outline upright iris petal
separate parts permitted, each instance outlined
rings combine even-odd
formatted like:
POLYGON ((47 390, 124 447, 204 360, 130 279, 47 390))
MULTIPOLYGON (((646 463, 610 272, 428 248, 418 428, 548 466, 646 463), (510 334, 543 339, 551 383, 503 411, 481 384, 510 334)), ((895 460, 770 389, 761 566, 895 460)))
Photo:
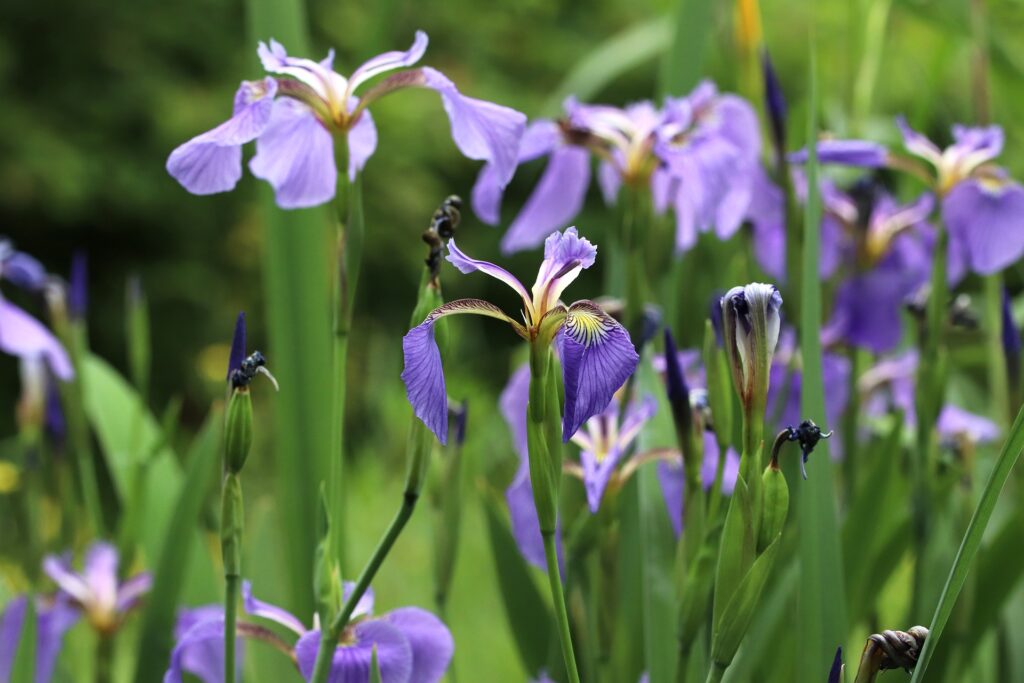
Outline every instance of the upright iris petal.
POLYGON ((553 233, 545 241, 545 256, 532 289, 533 299, 537 314, 541 315, 555 306, 566 288, 578 277, 581 271, 590 267, 595 263, 597 248, 588 240, 579 236, 575 227, 569 227, 562 233, 553 233))
POLYGON ((586 300, 569 306, 564 326, 556 337, 562 364, 565 395, 563 418, 563 441, 567 442, 586 420, 604 410, 615 393, 635 370, 639 361, 639 357, 626 331, 599 307, 586 300))

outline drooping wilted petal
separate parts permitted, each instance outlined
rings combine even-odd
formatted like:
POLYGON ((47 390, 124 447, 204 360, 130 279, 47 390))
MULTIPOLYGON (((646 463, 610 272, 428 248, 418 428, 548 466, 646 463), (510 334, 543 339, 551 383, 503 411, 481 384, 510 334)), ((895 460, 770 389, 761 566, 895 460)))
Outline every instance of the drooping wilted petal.
POLYGON ((454 650, 454 643, 451 633, 444 623, 430 612, 416 607, 407 607, 393 610, 382 618, 396 628, 404 635, 410 644, 412 655, 412 669, 407 683, 437 683, 444 675, 451 661, 454 650))
POLYGON ((478 271, 490 276, 504 283, 513 289, 523 300, 525 306, 529 309, 532 305, 530 294, 519 280, 505 269, 490 262, 471 258, 459 249, 456 244, 454 238, 448 240, 448 255, 446 259, 456 267, 463 275, 478 271))
POLYGON ((257 141, 256 154, 250 162, 249 167, 254 176, 267 181, 274 187, 277 206, 287 209, 311 207, 325 203, 333 198, 336 190, 337 170, 334 158, 333 141, 331 135, 308 106, 292 99, 279 99, 274 102, 269 124, 257 141))
MULTIPOLYGON (((369 679, 372 657, 375 648, 382 683, 408 683, 413 669, 413 654, 411 646, 405 635, 395 626, 382 619, 370 619, 356 624, 352 629, 353 644, 340 645, 335 650, 328 679, 329 683, 366 683, 369 679)), ((314 669, 321 638, 320 630, 314 630, 301 637, 295 647, 296 662, 303 677, 308 681, 314 669)))
POLYGON ((417 29, 412 47, 405 51, 389 51, 376 56, 365 62, 351 74, 348 85, 348 89, 350 93, 354 92, 361 84, 379 75, 389 71, 414 65, 421 59, 428 45, 428 35, 424 32, 417 29))
POLYGON ((1024 253, 1024 187, 1012 181, 1005 180, 970 179, 959 183, 951 190, 942 203, 942 215, 951 235, 951 243, 957 244, 966 251, 966 260, 972 271, 985 275, 996 273, 1018 260, 1024 253))
MULTIPOLYGON (((819 163, 826 164, 835 164, 868 168, 879 168, 885 166, 887 162, 888 153, 885 147, 874 142, 862 140, 823 140, 817 143, 817 154, 819 163)), ((797 164, 806 164, 809 156, 807 149, 803 149, 789 155, 789 162, 797 164)))
POLYGON ((596 305, 588 301, 580 301, 569 307, 564 324, 557 337, 564 378, 565 398, 563 417, 563 440, 567 442, 585 421, 604 410, 617 390, 636 369, 639 358, 626 330, 596 305))
POLYGON ((590 154, 586 149, 568 145, 561 145, 552 150, 548 163, 537 185, 521 211, 516 217, 500 242, 503 253, 508 254, 536 247, 550 234, 570 222, 581 210, 590 182, 590 154))
POLYGON ((439 318, 450 315, 471 313, 495 318, 511 323, 515 322, 494 305, 478 299, 463 299, 450 302, 432 311, 420 325, 410 330, 403 338, 404 365, 401 377, 406 387, 408 399, 417 417, 425 423, 443 444, 447 444, 448 421, 447 394, 440 353, 434 337, 434 325, 439 318))
POLYGON ((233 189, 241 177, 241 146, 255 139, 263 133, 271 122, 277 85, 275 78, 268 77, 260 81, 243 82, 236 94, 233 117, 211 130, 197 136, 173 150, 166 163, 166 169, 185 189, 194 194, 203 195, 227 191, 233 189))
POLYGON ((518 149, 526 127, 526 115, 507 107, 462 95, 448 78, 436 70, 425 66, 422 70, 424 86, 435 90, 441 95, 443 104, 451 123, 452 137, 460 151, 468 158, 492 163, 499 184, 503 187, 510 181, 516 169, 518 149))
POLYGON ((307 630, 300 620, 285 609, 276 606, 259 600, 253 596, 251 582, 247 580, 242 583, 241 593, 243 600, 243 606, 246 613, 253 616, 273 621, 289 629, 298 635, 304 634, 307 630))
MULTIPOLYGON (((492 163, 487 163, 481 170, 474 185, 472 197, 473 209, 482 222, 495 226, 500 220, 500 209, 505 185, 501 181, 499 168, 492 163)), ((538 120, 530 123, 522 138, 517 156, 517 163, 522 164, 548 154, 557 146, 562 144, 562 136, 559 126, 552 120, 538 120)))
POLYGON ((576 279, 583 270, 592 266, 596 260, 597 247, 588 240, 579 236, 576 227, 569 227, 563 233, 555 232, 549 235, 545 241, 545 256, 532 289, 533 299, 539 313, 547 311, 556 305, 565 289, 576 279))

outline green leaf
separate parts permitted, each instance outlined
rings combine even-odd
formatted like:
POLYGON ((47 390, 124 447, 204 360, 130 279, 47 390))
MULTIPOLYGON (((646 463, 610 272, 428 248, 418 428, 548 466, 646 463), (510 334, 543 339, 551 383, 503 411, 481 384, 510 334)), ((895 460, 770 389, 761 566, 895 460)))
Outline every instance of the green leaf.
POLYGON ((374 644, 372 651, 370 671, 369 683, 381 683, 381 673, 378 660, 377 648, 374 644))
POLYGON ((781 537, 779 535, 756 560, 731 596, 723 612, 713 639, 712 656, 715 661, 724 666, 730 665, 742 640, 746 634, 764 588, 773 571, 781 537))
MULTIPOLYGON (((821 681, 822 672, 828 672, 835 647, 845 642, 846 627, 841 550, 839 539, 833 467, 826 440, 821 441, 815 450, 808 480, 801 483, 798 506, 801 588, 798 617, 802 655, 799 659, 798 681, 821 681)), ((817 277, 804 277, 801 284, 800 338, 803 366, 801 401, 801 417, 812 419, 826 430, 820 335, 821 319, 821 288, 817 277)), ((815 49, 811 45, 810 52, 807 145, 810 154, 806 167, 808 195, 804 220, 802 273, 817 273, 820 246, 821 197, 818 186, 819 168, 816 152, 817 132, 817 94, 815 49)))
POLYGON ((952 566, 929 627, 929 634, 922 651, 912 679, 912 683, 924 680, 925 673, 953 609, 981 543, 984 532, 1006 481, 1024 446, 1024 407, 1015 420, 993 470, 986 483, 952 566))
POLYGON ((576 63, 561 83, 551 94, 542 108, 542 115, 554 117, 561 114, 563 102, 568 96, 574 96, 583 101, 590 100, 617 78, 656 56, 668 46, 671 35, 670 26, 661 18, 630 27, 607 39, 576 63))
POLYGON ((755 560, 755 541, 753 535, 751 503, 747 487, 742 477, 738 477, 733 494, 730 500, 720 544, 714 591, 713 622, 713 634, 718 633, 728 603, 755 560))
MULTIPOLYGON (((270 188, 260 184, 264 223, 264 264, 269 340, 268 361, 282 389, 273 399, 273 447, 279 518, 286 544, 281 554, 287 565, 288 605, 296 614, 310 614, 314 612, 312 581, 318 498, 313 494, 329 476, 332 401, 331 256, 335 251, 334 227, 323 208, 285 211, 275 206, 270 188)), ((273 37, 286 45, 295 54, 310 54, 304 3, 300 0, 247 0, 249 45, 273 37)), ((261 72, 254 56, 252 74, 261 72)), ((341 511, 333 511, 336 525, 341 511)))
POLYGON ((510 530, 504 518, 504 504, 495 493, 488 491, 482 496, 489 534, 490 543, 506 613, 521 658, 526 668, 532 675, 547 667, 548 657, 555 635, 552 629, 555 617, 530 574, 530 570, 520 554, 510 530))
POLYGON ((713 24, 712 7, 716 4, 709 0, 677 0, 673 31, 669 48, 664 57, 660 77, 660 95, 679 96, 695 86, 703 74, 703 64, 709 42, 713 32, 710 28, 713 24))
POLYGON ((206 498, 219 470, 219 448, 223 414, 218 407, 209 413, 204 426, 191 447, 186 466, 184 481, 174 506, 174 513, 166 530, 159 537, 165 540, 155 565, 153 587, 148 597, 142 619, 137 671, 134 680, 140 683, 161 681, 171 652, 176 612, 189 571, 189 562, 194 557, 195 543, 189 542, 195 535, 197 523, 206 498))
POLYGON ((1000 612, 1007 607, 1010 597, 1024 575, 1024 553, 1020 552, 1021 541, 1024 537, 1024 515, 1017 511, 1003 526, 979 554, 977 574, 977 585, 984 588, 975 593, 970 625, 964 632, 963 651, 972 653, 989 629, 998 625, 1000 612))

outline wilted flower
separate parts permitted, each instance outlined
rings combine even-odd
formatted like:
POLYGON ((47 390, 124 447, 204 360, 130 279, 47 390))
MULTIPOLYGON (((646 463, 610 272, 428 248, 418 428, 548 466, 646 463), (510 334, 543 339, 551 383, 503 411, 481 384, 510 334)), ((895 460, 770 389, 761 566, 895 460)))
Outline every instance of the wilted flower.
POLYGON ((518 147, 525 128, 526 117, 512 109, 462 95, 447 77, 428 66, 393 74, 358 98, 354 91, 378 75, 413 66, 424 54, 429 39, 421 30, 409 50, 386 52, 365 62, 347 79, 333 70, 333 49, 322 62, 289 56, 280 42, 260 43, 258 54, 268 76, 259 81, 244 81, 236 93, 232 118, 176 148, 167 160, 167 171, 193 194, 208 194, 231 190, 241 177, 241 146, 255 139, 257 151, 250 163, 250 172, 273 185, 278 205, 284 208, 310 207, 333 199, 338 178, 333 146, 337 136, 346 135, 349 155, 347 174, 353 180, 376 149, 377 131, 367 108, 379 98, 400 88, 419 87, 438 91, 451 122, 453 139, 461 152, 469 158, 485 161, 495 183, 502 188, 514 174, 518 147))
MULTIPOLYGON (((750 199, 750 179, 761 147, 755 113, 748 103, 734 95, 720 95, 713 84, 705 81, 684 98, 669 98, 660 110, 649 102, 634 103, 622 108, 605 105, 587 105, 570 98, 564 104, 565 116, 557 121, 541 120, 530 124, 519 152, 518 164, 548 155, 548 163, 535 190, 502 239, 502 251, 509 253, 536 246, 552 231, 572 220, 580 211, 591 181, 590 154, 599 159, 597 180, 606 203, 615 204, 621 185, 649 190, 659 213, 673 207, 677 222, 677 247, 681 252, 692 247, 699 231, 714 229, 725 239, 737 230, 750 199)), ((485 222, 498 224, 502 192, 492 168, 484 168, 474 191, 474 208, 485 222)))
POLYGON ((774 285, 753 283, 748 285, 731 289, 721 299, 723 315, 725 346, 731 368, 735 388, 746 408, 765 404, 769 383, 769 373, 780 330, 782 297, 774 285))
POLYGON ((405 360, 402 377, 416 414, 444 444, 447 440, 447 393, 440 356, 433 330, 436 320, 449 315, 471 313, 506 321, 520 337, 530 343, 556 343, 562 365, 564 386, 563 439, 567 442, 584 421, 605 409, 615 392, 632 373, 638 362, 638 356, 625 329, 592 301, 579 301, 567 307, 559 301, 563 290, 596 260, 596 247, 587 240, 579 237, 575 228, 569 228, 563 233, 553 233, 545 243, 545 256, 531 294, 517 278, 500 266, 470 258, 457 248, 454 239, 448 242, 448 260, 464 273, 480 271, 505 283, 518 293, 523 301, 522 324, 491 303, 475 299, 454 300, 432 311, 421 324, 408 332, 402 341, 405 360))
MULTIPOLYGON (((416 607, 399 608, 378 617, 373 616, 374 594, 370 588, 359 601, 334 653, 328 681, 334 683, 368 679, 372 656, 375 650, 383 683, 435 683, 443 677, 452 657, 454 644, 449 630, 435 615, 416 607)), ((181 683, 183 671, 196 675, 205 683, 222 683, 224 674, 224 615, 220 605, 183 611, 179 618, 176 643, 163 683, 181 683)), ((244 610, 251 617, 269 621, 284 627, 298 638, 292 645, 257 622, 238 621, 237 631, 243 638, 266 641, 293 659, 302 676, 308 680, 313 671, 321 638, 320 628, 315 624, 311 630, 289 611, 254 598, 250 582, 245 581, 242 588, 244 610)), ((345 599, 351 592, 355 585, 347 582, 344 587, 345 599)))

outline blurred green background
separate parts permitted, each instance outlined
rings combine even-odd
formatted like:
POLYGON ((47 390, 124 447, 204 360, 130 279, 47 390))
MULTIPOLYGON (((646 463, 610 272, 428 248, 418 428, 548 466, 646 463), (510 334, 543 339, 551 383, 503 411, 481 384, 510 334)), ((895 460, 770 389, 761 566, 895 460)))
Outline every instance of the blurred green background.
MULTIPOLYGON (((44 3, 13 0, 0 9, 0 131, 0 231, 56 273, 65 273, 75 249, 87 252, 90 266, 90 337, 93 350, 127 374, 124 295, 127 277, 139 275, 151 307, 153 371, 149 403, 157 415, 174 399, 183 400, 183 441, 199 427, 211 402, 223 397, 223 370, 233 318, 240 309, 249 313, 250 347, 265 348, 262 214, 255 179, 246 174, 235 192, 211 197, 192 197, 163 171, 167 155, 177 144, 227 118, 237 81, 257 77, 243 3, 199 0, 177 3, 48 0, 44 3)), ((550 114, 561 96, 579 88, 586 99, 620 104, 653 96, 674 10, 671 2, 496 0, 489 3, 382 0, 372 3, 314 0, 307 7, 314 58, 336 48, 335 68, 344 73, 382 50, 406 48, 418 28, 432 40, 424 62, 449 74, 465 94, 513 106, 532 117, 550 114), (616 59, 588 64, 595 51, 615 48, 616 59)), ((353 566, 366 557, 399 499, 409 414, 401 381, 401 340, 414 304, 424 250, 419 238, 437 204, 450 193, 467 197, 479 166, 457 153, 437 95, 423 90, 384 99, 373 108, 381 142, 364 173, 366 240, 350 363, 348 413, 347 548, 353 566)), ((768 1, 761 3, 764 34, 791 106, 791 130, 803 131, 808 26, 815 24, 825 129, 896 142, 892 116, 902 112, 937 140, 946 142, 950 123, 976 120, 971 81, 970 1, 768 1), (878 60, 865 72, 865 54, 878 60)), ((470 399, 466 515, 450 615, 457 646, 456 670, 476 672, 475 680, 524 680, 503 615, 476 489, 478 474, 497 464, 511 473, 511 449, 495 405, 517 340, 498 324, 456 324, 449 368, 450 392, 470 399)), ((989 14, 991 118, 1006 128, 1008 152, 1001 158, 1017 178, 1024 175, 1024 89, 1024 1, 985 2, 989 14)), ((269 435, 260 434, 246 477, 251 566, 260 596, 282 598, 274 585, 280 530, 265 521, 274 505, 269 435)), ((424 505, 375 582, 379 609, 413 603, 431 607, 431 515, 424 505)), ((689 67, 733 91, 742 85, 733 3, 713 3, 703 63, 689 67)), ((463 249, 495 261, 501 230, 483 226, 467 208, 459 234, 463 249)), ((486 278, 460 276, 448 269, 443 279, 448 298, 477 296, 512 305, 506 291, 486 278)), ((0 362, 0 428, 12 434, 18 365, 6 356, 0 362)), ((505 198, 505 225, 527 197, 541 167, 536 162, 521 169, 505 198)), ((595 188, 577 223, 585 234, 599 234, 617 213, 603 206, 595 188)), ((539 258, 523 253, 509 260, 509 269, 528 282, 539 258)), ((591 272, 573 288, 580 297, 596 295, 599 273, 591 272)), ((264 414, 274 407, 261 386, 255 403, 264 414)), ((12 296, 39 314, 40 303, 12 296)))

